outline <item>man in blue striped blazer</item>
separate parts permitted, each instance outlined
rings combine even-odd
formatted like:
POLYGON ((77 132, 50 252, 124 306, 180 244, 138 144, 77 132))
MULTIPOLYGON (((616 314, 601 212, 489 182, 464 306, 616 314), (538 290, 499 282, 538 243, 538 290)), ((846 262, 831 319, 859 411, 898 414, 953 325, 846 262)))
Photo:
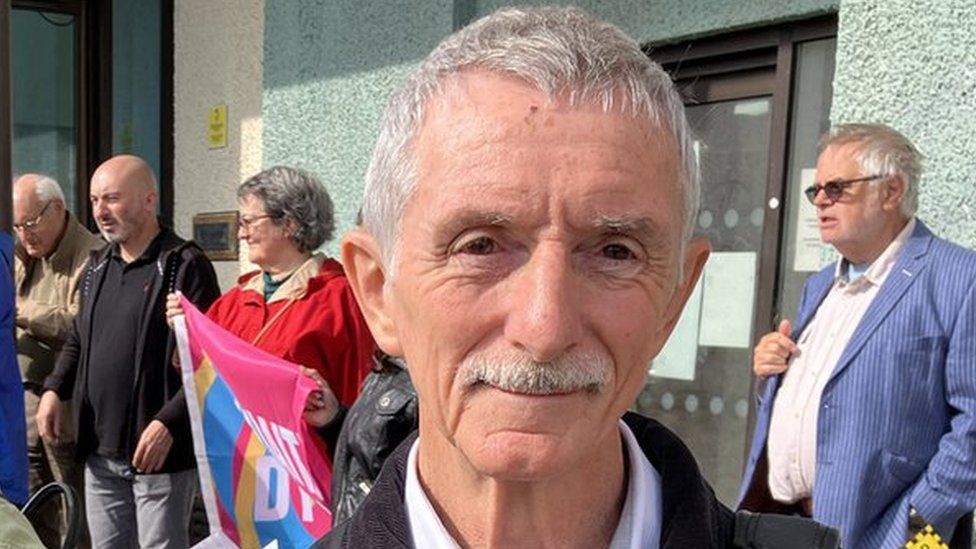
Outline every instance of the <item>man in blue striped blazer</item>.
POLYGON ((901 547, 918 530, 930 524, 952 546, 969 547, 972 525, 970 513, 976 502, 976 253, 935 237, 916 216, 920 153, 903 135, 884 125, 852 124, 837 127, 822 139, 816 182, 805 193, 817 209, 821 238, 839 251, 841 260, 808 279, 794 326, 784 320, 777 331, 764 335, 755 349, 753 370, 761 379, 756 427, 740 497, 740 506, 750 510, 800 513, 841 529, 843 546, 849 549, 901 547))

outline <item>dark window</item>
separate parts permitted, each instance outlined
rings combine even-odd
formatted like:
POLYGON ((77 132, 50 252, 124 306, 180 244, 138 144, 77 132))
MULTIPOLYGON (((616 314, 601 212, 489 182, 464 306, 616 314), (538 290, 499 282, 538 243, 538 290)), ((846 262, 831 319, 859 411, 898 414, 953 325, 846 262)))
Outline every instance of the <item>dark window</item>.
POLYGON ((173 0, 12 0, 10 13, 10 78, 12 82, 12 173, 37 172, 52 176, 62 185, 70 209, 91 225, 88 213, 88 179, 98 164, 114 154, 129 153, 144 157, 156 172, 160 185, 160 213, 166 222, 172 221, 172 12, 173 0))

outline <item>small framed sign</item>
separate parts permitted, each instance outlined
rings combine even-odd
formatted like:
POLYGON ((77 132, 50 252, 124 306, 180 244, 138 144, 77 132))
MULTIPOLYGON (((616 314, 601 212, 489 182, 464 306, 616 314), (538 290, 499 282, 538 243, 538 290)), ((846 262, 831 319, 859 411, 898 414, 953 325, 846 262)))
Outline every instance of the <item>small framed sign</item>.
POLYGON ((212 261, 219 261, 238 260, 238 251, 239 245, 237 237, 238 221, 238 214, 235 210, 227 212, 211 212, 198 214, 193 217, 193 239, 205 252, 212 261))

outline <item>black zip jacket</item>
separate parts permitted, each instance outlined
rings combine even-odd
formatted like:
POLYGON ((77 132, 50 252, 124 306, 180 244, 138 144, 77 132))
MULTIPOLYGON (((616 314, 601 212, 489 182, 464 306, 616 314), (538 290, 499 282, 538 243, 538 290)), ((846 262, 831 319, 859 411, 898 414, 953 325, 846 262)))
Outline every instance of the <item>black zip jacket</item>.
MULTIPOLYGON (((148 296, 150 301, 144 309, 136 345, 136 373, 126 439, 127 453, 131 461, 141 433, 151 421, 159 419, 166 427, 175 440, 159 473, 170 473, 195 467, 190 425, 183 391, 180 371, 172 366, 176 340, 165 322, 165 298, 168 293, 178 290, 204 312, 220 294, 215 272, 209 260, 198 246, 181 238, 167 228, 161 228, 161 248, 148 296)), ((92 296, 98 296, 105 277, 105 267, 115 245, 94 253, 86 266, 81 288, 80 307, 71 331, 58 357, 54 371, 44 382, 44 390, 55 390, 62 401, 73 399, 76 404, 73 420, 77 438, 75 459, 81 463, 96 450, 94 427, 94 413, 87 396, 87 384, 94 303, 92 296)), ((110 299, 110 294, 106 293, 101 298, 110 299)))
MULTIPOLYGON (((661 476, 662 488, 662 514, 661 549, 722 548, 733 546, 734 514, 719 502, 705 479, 701 476, 696 461, 679 438, 658 422, 633 413, 627 413, 623 419, 632 431, 645 455, 661 476)), ((416 437, 415 432, 401 444, 386 462, 373 488, 351 519, 339 524, 314 546, 328 548, 414 548, 404 504, 405 471, 409 449, 416 437)))

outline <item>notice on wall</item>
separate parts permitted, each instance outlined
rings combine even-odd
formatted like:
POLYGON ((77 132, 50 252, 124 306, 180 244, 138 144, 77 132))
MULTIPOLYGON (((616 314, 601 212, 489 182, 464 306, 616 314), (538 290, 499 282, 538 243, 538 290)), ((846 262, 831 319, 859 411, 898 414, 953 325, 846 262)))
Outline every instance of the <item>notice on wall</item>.
POLYGON ((208 115, 207 130, 207 134, 208 148, 212 149, 223 148, 227 146, 227 105, 216 105, 211 108, 208 115))
POLYGON ((816 208, 803 194, 803 190, 814 184, 816 169, 802 169, 798 194, 795 199, 798 205, 795 232, 793 270, 799 272, 816 272, 822 267, 822 247, 816 208))
POLYGON ((756 268, 757 254, 753 252, 714 252, 710 256, 703 272, 702 295, 698 344, 704 346, 738 348, 750 348, 756 284, 756 268))
POLYGON ((690 381, 695 378, 701 309, 703 278, 700 277, 670 337, 662 350, 652 362, 649 374, 655 377, 690 381))

